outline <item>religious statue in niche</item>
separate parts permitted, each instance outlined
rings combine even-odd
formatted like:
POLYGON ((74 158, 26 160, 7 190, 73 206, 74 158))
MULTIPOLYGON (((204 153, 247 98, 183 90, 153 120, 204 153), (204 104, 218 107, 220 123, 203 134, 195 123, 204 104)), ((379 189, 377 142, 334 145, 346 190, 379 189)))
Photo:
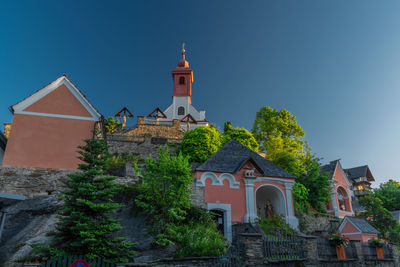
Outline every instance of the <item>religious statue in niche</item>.
POLYGON ((267 200, 265 204, 265 216, 268 217, 274 216, 274 213, 272 203, 271 204, 270 200, 267 200))

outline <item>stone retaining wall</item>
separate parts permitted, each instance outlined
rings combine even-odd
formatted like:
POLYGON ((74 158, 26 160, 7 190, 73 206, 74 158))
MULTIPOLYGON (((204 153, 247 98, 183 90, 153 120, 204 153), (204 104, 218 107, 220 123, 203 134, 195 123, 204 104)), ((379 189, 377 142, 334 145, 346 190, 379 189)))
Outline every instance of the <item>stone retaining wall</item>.
MULTIPOLYGON (((69 179, 69 175, 77 172, 78 171, 66 170, 40 169, 33 168, 11 167, 0 167, 0 192, 5 193, 21 195, 25 196, 27 198, 32 198, 56 193, 66 189, 66 188, 63 182, 69 179)), ((127 176, 125 177, 118 177, 115 181, 119 184, 137 183, 141 178, 134 176, 133 177, 127 176)))
POLYGON ((107 143, 109 147, 109 152, 112 154, 124 154, 137 155, 142 158, 146 158, 150 156, 150 155, 154 158, 156 158, 162 146, 168 145, 170 151, 174 151, 180 143, 181 139, 170 139, 166 138, 152 137, 148 135, 144 136, 138 136, 116 135, 107 135, 107 143))

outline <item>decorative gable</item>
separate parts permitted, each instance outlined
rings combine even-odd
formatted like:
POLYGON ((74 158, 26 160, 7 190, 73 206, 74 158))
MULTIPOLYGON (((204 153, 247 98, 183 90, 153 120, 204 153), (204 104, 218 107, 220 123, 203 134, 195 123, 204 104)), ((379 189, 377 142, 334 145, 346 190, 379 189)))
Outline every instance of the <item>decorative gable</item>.
POLYGON ((64 118, 99 121, 101 117, 101 115, 89 102, 76 86, 64 75, 54 81, 20 102, 10 107, 10 110, 15 114, 53 117, 64 118))

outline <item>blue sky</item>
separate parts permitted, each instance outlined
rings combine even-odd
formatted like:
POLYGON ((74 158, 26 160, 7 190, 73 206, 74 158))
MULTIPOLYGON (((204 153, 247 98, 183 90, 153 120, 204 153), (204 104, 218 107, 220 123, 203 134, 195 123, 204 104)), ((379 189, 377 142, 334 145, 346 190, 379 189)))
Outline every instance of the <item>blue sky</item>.
POLYGON ((278 109, 285 108, 295 115, 306 133, 306 137, 314 152, 326 162, 340 157, 345 168, 368 164, 377 180, 375 186, 391 177, 399 180, 400 128, 399 120, 400 114, 400 26, 400 1, 344 1, 163 1, 0 1, 0 123, 13 120, 7 108, 66 72, 96 107, 107 117, 125 105, 136 115, 147 115, 154 107, 167 108, 172 99, 172 82, 171 71, 179 61, 182 41, 186 43, 187 58, 194 72, 193 105, 199 109, 205 109, 207 119, 220 126, 229 119, 234 125, 251 129, 255 115, 260 107, 268 105, 278 109))

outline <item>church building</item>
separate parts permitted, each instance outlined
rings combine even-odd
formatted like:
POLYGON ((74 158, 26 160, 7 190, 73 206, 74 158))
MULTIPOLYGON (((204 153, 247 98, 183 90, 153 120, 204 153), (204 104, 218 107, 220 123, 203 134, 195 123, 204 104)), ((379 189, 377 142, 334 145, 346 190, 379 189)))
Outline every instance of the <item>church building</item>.
POLYGON ((187 131, 188 126, 192 129, 201 126, 209 126, 209 123, 206 119, 204 110, 198 111, 192 104, 192 84, 194 80, 193 77, 193 70, 189 68, 189 64, 185 57, 185 50, 183 45, 182 50, 182 58, 175 69, 172 71, 173 85, 173 100, 171 105, 163 112, 166 118, 161 118, 160 121, 172 121, 177 119, 181 121, 181 126, 187 131))

